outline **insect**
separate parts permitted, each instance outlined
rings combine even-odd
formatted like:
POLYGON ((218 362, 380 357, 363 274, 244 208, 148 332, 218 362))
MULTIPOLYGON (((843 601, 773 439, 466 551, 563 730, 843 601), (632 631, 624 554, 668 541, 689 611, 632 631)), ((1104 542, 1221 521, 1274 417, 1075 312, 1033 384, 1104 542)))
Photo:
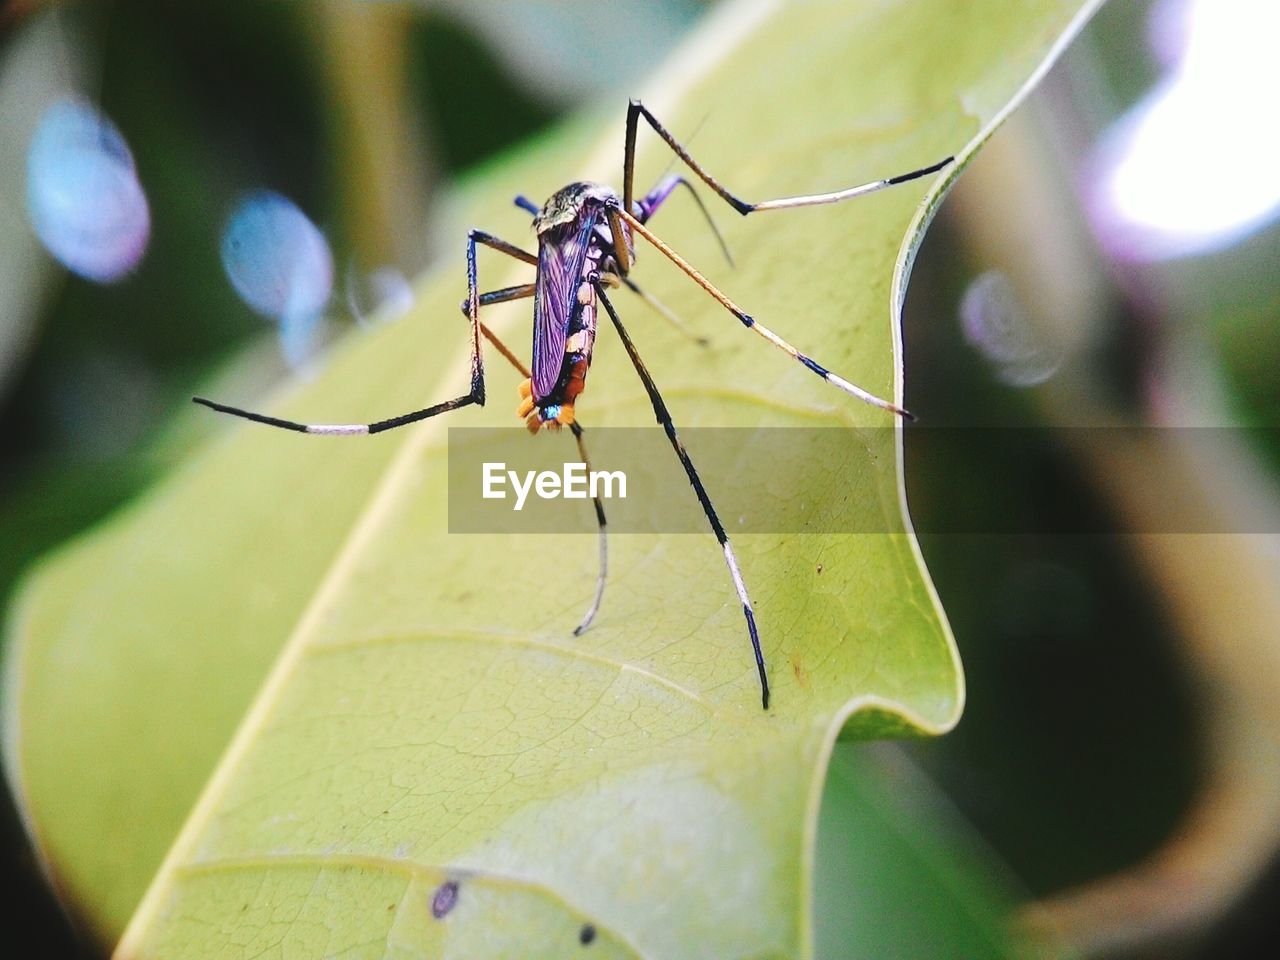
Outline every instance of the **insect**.
MULTIPOLYGON (((642 119, 706 186, 741 214, 841 202, 937 172, 952 162, 953 156, 917 170, 833 192, 790 197, 749 204, 732 193, 708 173, 640 100, 631 100, 627 112, 622 195, 606 185, 574 182, 555 192, 541 207, 521 196, 515 203, 532 215, 538 243, 537 254, 475 228, 467 236, 467 298, 461 306, 470 324, 470 390, 464 395, 380 421, 358 424, 308 424, 281 419, 196 397, 194 401, 217 411, 275 427, 315 435, 361 435, 382 433, 487 400, 482 344, 485 338, 523 375, 518 412, 531 432, 568 426, 576 439, 581 460, 588 462, 582 428, 576 417, 576 402, 584 390, 595 344, 599 307, 603 307, 649 397, 653 410, 689 480, 722 551, 742 609, 758 675, 763 709, 769 708, 770 689, 753 607, 729 538, 656 385, 605 289, 625 286, 665 312, 630 279, 637 237, 644 239, 732 314, 741 324, 832 385, 873 406, 910 419, 907 411, 866 391, 822 366, 744 311, 648 229, 647 224, 677 188, 684 185, 703 206, 693 185, 681 175, 667 175, 648 193, 637 199, 634 194, 635 144, 642 119), (532 297, 534 320, 531 364, 528 368, 478 317, 482 306, 532 297), (533 282, 480 293, 476 249, 485 246, 537 268, 533 282)), ((594 503, 600 532, 600 563, 594 599, 574 635, 587 629, 600 607, 607 573, 606 518, 599 498, 594 503)))

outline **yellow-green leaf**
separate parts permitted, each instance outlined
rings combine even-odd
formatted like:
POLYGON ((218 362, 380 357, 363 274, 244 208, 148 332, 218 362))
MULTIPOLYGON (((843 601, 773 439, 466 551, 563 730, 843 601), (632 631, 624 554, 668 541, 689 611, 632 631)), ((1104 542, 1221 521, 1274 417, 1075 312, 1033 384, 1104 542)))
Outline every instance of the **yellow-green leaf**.
MULTIPOLYGON (((737 540, 773 677, 775 708, 763 714, 739 608, 711 536, 616 536, 603 614, 582 638, 569 633, 592 590, 595 544, 581 536, 448 535, 444 446, 448 425, 512 425, 503 385, 515 381, 491 359, 490 406, 371 439, 317 439, 235 424, 138 505, 37 572, 12 619, 6 724, 9 772, 54 878, 106 939, 114 938, 148 886, 119 956, 503 956, 808 957, 809 891, 817 807, 834 738, 946 730, 963 704, 958 657, 903 515, 897 454, 768 480, 777 494, 831 504, 840 530, 868 516, 887 518, 896 534, 748 535, 737 540)), ((972 152, 1080 20, 1080 1, 778 3, 742 0, 719 7, 644 93, 651 107, 681 134, 698 128, 693 150, 718 177, 749 200, 841 187, 972 152)), ((942 179, 914 182, 847 204, 721 220, 740 267, 729 271, 690 206, 665 209, 655 226, 753 314, 862 387, 899 398, 896 320, 910 255, 943 187, 942 179)), ((715 343, 702 351, 628 302, 629 325, 680 425, 884 427, 887 415, 851 401, 757 339, 643 246, 636 276, 715 343)), ((320 378, 268 404, 282 415, 321 421, 376 419, 463 392, 466 380, 461 261, 455 258, 421 281, 411 317, 343 345, 320 378)), ((509 203, 517 191, 543 197, 572 178, 617 179, 621 102, 474 182, 464 197, 465 221, 528 243, 527 221, 509 203)), ((604 330, 580 414, 590 425, 652 425, 652 413, 618 343, 604 330)), ((528 304, 494 308, 488 321, 514 343, 528 342, 528 304)), ((652 182, 670 159, 653 136, 640 148, 640 183, 652 182)), ((489 258, 481 269, 485 288, 520 282, 529 272, 489 258)))

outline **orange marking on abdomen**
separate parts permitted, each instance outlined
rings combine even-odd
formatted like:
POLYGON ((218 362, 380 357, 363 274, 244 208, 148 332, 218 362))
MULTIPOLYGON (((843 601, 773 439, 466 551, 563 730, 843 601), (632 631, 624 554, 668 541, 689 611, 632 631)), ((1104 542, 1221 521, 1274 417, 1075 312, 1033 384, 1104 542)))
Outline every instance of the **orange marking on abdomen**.
POLYGON ((563 404, 571 406, 585 388, 585 382, 588 370, 588 361, 584 358, 579 360, 574 364, 564 390, 564 397, 563 404))

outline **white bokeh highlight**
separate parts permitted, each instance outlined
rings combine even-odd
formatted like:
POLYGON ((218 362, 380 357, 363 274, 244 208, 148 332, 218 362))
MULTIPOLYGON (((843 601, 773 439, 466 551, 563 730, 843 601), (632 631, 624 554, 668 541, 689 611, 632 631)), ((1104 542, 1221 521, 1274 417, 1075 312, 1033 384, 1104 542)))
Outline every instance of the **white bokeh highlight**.
POLYGON ((1153 10, 1151 38, 1159 60, 1170 68, 1161 81, 1105 134, 1085 170, 1091 220, 1105 248, 1123 259, 1156 260, 1207 253, 1230 245, 1274 219, 1280 211, 1280 182, 1271 166, 1280 149, 1280 124, 1276 120, 1276 96, 1280 86, 1280 3, 1251 0, 1165 0, 1153 10))

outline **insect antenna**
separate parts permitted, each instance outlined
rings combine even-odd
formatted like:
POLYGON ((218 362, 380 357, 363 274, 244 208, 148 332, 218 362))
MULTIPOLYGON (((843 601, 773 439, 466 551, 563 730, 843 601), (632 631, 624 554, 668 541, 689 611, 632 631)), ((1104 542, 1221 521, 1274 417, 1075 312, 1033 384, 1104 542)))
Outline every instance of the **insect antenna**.
MULTIPOLYGON (((690 144, 694 142, 712 113, 709 109, 694 126, 690 133, 685 139, 685 143, 690 144)), ((673 155, 659 177, 660 180, 670 174, 679 158, 673 155)))

